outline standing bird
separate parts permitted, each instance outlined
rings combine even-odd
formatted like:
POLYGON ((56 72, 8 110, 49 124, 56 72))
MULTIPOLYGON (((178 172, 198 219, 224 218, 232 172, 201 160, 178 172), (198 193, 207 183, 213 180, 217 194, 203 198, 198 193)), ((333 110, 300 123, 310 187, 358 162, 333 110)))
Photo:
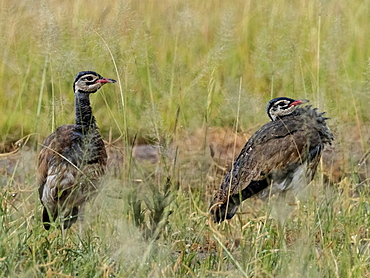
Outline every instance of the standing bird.
POLYGON ((82 212, 86 201, 97 191, 100 178, 104 174, 107 161, 107 156, 104 143, 99 133, 90 103, 90 94, 94 93, 107 83, 115 83, 115 80, 104 78, 96 72, 90 71, 83 71, 76 75, 73 86, 75 99, 75 110, 76 120, 75 124, 60 126, 44 140, 38 159, 37 178, 39 186, 39 194, 41 202, 44 206, 42 219, 45 229, 49 230, 52 221, 59 219, 62 229, 67 229, 77 220, 80 209, 82 212))
POLYGON ((240 203, 244 200, 256 194, 263 199, 275 193, 284 194, 292 189, 295 194, 313 179, 325 144, 331 144, 334 138, 326 123, 327 118, 322 115, 326 113, 319 113, 316 108, 312 109, 311 106, 299 107, 299 105, 309 102, 306 100, 296 100, 284 97, 280 97, 271 100, 267 105, 266 110, 271 122, 264 125, 251 137, 241 151, 232 168, 225 176, 210 206, 210 211, 215 222, 220 222, 226 219, 231 219, 235 214, 240 203))

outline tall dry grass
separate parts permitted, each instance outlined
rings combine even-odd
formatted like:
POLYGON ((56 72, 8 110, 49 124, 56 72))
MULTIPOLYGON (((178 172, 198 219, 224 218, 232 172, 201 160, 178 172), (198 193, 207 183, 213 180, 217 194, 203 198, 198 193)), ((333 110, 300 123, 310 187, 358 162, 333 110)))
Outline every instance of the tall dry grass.
POLYGON ((368 164, 369 142, 370 26, 370 1, 240 1, 154 1, 5 1, 0 2, 0 103, 1 119, 0 124, 1 146, 9 152, 9 144, 29 135, 27 142, 17 154, 0 157, 1 194, 0 227, 0 274, 5 277, 62 277, 66 276, 95 277, 251 276, 262 277, 369 277, 369 173, 368 164), (216 226, 208 222, 207 211, 209 201, 222 176, 209 155, 209 143, 223 144, 210 141, 210 127, 227 128, 250 134, 268 120, 264 108, 268 100, 276 96, 310 99, 313 105, 328 113, 330 126, 336 135, 334 150, 326 154, 318 175, 308 191, 307 196, 288 219, 284 230, 280 229, 271 215, 270 206, 254 200, 246 201, 239 216, 227 223, 216 226), (113 149, 124 153, 124 164, 116 157, 102 193, 90 206, 83 238, 72 230, 64 240, 56 229, 49 233, 43 230, 40 221, 40 206, 37 199, 34 166, 39 142, 59 125, 74 122, 72 82, 74 75, 81 70, 95 70, 104 76, 119 80, 118 86, 107 87, 92 97, 93 109, 104 138, 111 143, 118 138, 113 149), (151 142, 159 148, 157 164, 142 164, 130 155, 134 142, 151 142))

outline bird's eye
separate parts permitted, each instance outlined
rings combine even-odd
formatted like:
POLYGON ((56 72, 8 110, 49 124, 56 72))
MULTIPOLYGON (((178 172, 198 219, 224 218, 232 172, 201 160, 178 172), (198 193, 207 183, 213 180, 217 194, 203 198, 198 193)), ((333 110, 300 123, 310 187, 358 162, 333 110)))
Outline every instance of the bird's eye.
POLYGON ((281 102, 277 105, 280 106, 281 106, 281 107, 286 105, 286 103, 285 102, 281 102))
POLYGON ((86 75, 85 80, 90 81, 94 80, 93 79, 93 77, 91 76, 87 76, 86 75))

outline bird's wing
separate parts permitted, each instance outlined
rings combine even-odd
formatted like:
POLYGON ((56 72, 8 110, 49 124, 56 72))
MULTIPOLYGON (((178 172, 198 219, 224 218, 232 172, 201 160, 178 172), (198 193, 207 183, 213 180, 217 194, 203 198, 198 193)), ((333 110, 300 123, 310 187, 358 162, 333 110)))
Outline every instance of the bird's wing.
MULTIPOLYGON (((71 193, 76 182, 76 177, 78 174, 78 170, 70 159, 70 157, 66 157, 67 151, 71 152, 72 142, 75 138, 75 125, 65 125, 57 128, 55 132, 49 135, 44 141, 38 158, 37 177, 39 188, 39 195, 41 202, 44 206, 43 215, 43 219, 44 227, 48 230, 50 227, 51 220, 55 220, 60 212, 64 216, 70 215, 73 216, 70 211, 78 211, 78 208, 73 206, 63 208, 67 211, 59 212, 58 205, 62 199, 62 203, 67 202, 69 193, 71 193)), ((76 217, 68 217, 69 221, 64 221, 64 227, 66 228, 76 221, 76 217)), ((70 201, 74 202, 70 197, 70 201)))
POLYGON ((279 120, 267 123, 250 138, 235 161, 232 169, 227 173, 222 182, 220 188, 217 192, 211 205, 217 204, 224 204, 228 200, 230 196, 237 195, 249 186, 253 186, 254 194, 268 186, 267 180, 272 170, 283 170, 290 165, 295 165, 300 164, 308 158, 310 145, 314 145, 321 140, 316 130, 308 129, 305 124, 293 118, 285 122, 279 120))
POLYGON ((64 150, 70 147, 73 133, 74 132, 73 125, 65 125, 60 127, 53 133, 48 136, 44 141, 42 145, 38 159, 37 172, 37 180, 39 187, 39 195, 41 200, 44 193, 46 183, 50 174, 52 166, 56 164, 60 161, 64 160, 63 155, 62 156, 64 150))

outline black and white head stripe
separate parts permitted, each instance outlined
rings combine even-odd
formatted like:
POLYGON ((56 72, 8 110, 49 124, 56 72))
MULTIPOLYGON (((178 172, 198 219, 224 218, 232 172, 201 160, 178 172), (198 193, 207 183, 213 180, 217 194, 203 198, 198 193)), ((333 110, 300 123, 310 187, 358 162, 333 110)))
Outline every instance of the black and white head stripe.
POLYGON ((116 80, 105 78, 103 77, 99 74, 93 71, 83 71, 78 73, 75 77, 75 78, 73 86, 74 91, 77 92, 93 93, 95 92, 105 84, 108 83, 114 83, 117 81, 116 80))
POLYGON ((297 107, 297 106, 308 102, 310 101, 305 99, 301 100, 295 100, 290 98, 284 97, 279 97, 274 99, 270 100, 266 107, 266 111, 268 115, 273 122, 275 120, 279 117, 285 116, 291 114, 297 107))

